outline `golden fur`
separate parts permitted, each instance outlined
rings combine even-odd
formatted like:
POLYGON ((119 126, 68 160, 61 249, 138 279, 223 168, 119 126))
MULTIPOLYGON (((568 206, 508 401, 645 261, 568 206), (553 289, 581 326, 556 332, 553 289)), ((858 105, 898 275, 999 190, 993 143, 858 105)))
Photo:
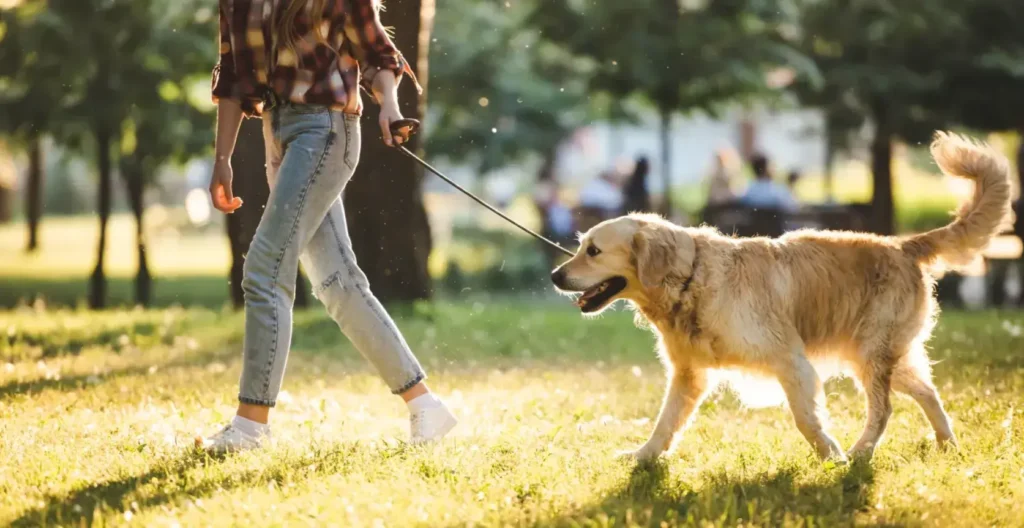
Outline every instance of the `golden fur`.
POLYGON ((1010 208, 1009 166, 1007 160, 991 148, 954 134, 938 133, 932 147, 933 157, 944 173, 973 180, 977 190, 949 226, 911 237, 885 237, 868 234, 801 230, 776 239, 726 237, 710 227, 681 228, 653 215, 632 215, 601 223, 582 237, 580 251, 552 275, 557 286, 564 291, 586 292, 580 304, 613 277, 625 278, 625 288, 593 309, 598 313, 617 299, 629 300, 658 336, 659 350, 668 368, 668 385, 658 421, 650 440, 632 455, 643 460, 664 453, 714 385, 716 371, 740 371, 778 379, 800 430, 821 457, 845 460, 846 454, 826 431, 821 379, 811 363, 839 360, 854 374, 866 392, 868 415, 864 432, 848 454, 870 456, 880 440, 891 412, 890 390, 908 394, 919 404, 934 429, 938 443, 955 445, 955 437, 932 380, 926 348, 938 309, 933 298, 933 271, 939 263, 957 265, 969 262, 994 234, 1010 208))

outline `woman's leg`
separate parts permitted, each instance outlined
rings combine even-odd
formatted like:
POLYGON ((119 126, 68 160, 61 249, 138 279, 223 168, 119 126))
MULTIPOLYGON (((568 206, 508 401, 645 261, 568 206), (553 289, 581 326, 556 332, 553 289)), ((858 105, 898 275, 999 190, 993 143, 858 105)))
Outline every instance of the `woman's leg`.
MULTIPOLYGON (((268 176, 272 189, 268 203, 246 258, 243 285, 246 301, 244 358, 239 397, 241 404, 266 408, 274 406, 282 382, 291 340, 295 279, 301 251, 307 246, 336 200, 351 173, 347 163, 352 147, 352 121, 323 108, 286 106, 275 110, 265 121, 265 139, 267 144, 268 176)), ((249 410, 243 405, 242 414, 249 410)))
MULTIPOLYGON (((357 164, 359 148, 359 118, 326 111, 305 113, 286 106, 264 119, 270 199, 247 256, 243 284, 246 306, 243 371, 240 382, 238 417, 234 421, 246 426, 265 424, 281 387, 291 340, 295 280, 300 253, 304 255, 308 272, 330 313, 358 348, 376 366, 394 392, 408 401, 429 392, 422 382, 425 376, 398 330, 369 290, 366 279, 354 262, 339 196, 357 164)), ((444 433, 454 425, 454 419, 440 401, 430 396, 446 414, 444 433)), ((215 436, 213 450, 233 450, 234 446, 222 449, 215 436)), ((234 433, 228 428, 219 435, 222 439, 234 433)), ((427 427, 428 433, 439 428, 427 427)))
MULTIPOLYGON (((425 373, 397 327, 384 308, 371 292, 367 278, 358 266, 349 235, 343 203, 339 195, 331 206, 326 216, 301 255, 302 266, 314 284, 314 294, 325 306, 329 314, 362 355, 372 364, 394 394, 400 395, 409 405, 415 416, 421 411, 427 412, 427 416, 419 420, 414 419, 412 440, 429 440, 447 433, 455 423, 454 417, 430 392, 424 382, 425 373)), ((359 145, 359 122, 349 116, 346 120, 348 130, 349 146, 344 165, 332 168, 341 173, 345 182, 349 179, 358 161, 359 145)))
MULTIPOLYGON (((274 190, 284 155, 283 147, 275 134, 275 122, 271 113, 263 117, 263 135, 265 150, 266 178, 270 190, 274 190)), ((237 416, 262 424, 267 424, 269 420, 269 413, 271 406, 261 405, 240 401, 236 412, 237 416)))
POLYGON ((324 305, 328 312, 355 347, 374 367, 394 394, 403 394, 419 384, 426 378, 425 373, 393 321, 370 290, 367 278, 358 266, 351 246, 342 202, 339 197, 334 203, 320 227, 302 255, 302 264, 314 287, 314 294, 324 305))
POLYGON ((345 183, 335 172, 327 169, 344 163, 347 137, 343 120, 325 108, 283 106, 264 115, 264 135, 271 194, 246 257, 242 283, 245 299, 245 333, 243 343, 243 363, 239 393, 240 404, 236 418, 219 433, 201 443, 208 451, 223 452, 258 447, 269 431, 265 424, 280 391, 291 341, 293 307, 300 251, 307 245, 345 183))

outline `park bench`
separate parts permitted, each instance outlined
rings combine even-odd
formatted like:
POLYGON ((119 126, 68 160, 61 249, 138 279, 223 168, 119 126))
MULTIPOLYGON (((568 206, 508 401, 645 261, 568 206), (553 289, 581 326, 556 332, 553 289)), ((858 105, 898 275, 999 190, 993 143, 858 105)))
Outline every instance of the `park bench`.
POLYGON ((737 204, 727 204, 716 206, 710 206, 703 211, 702 222, 718 229, 725 234, 731 234, 742 237, 756 236, 777 237, 788 231, 805 228, 836 230, 863 231, 866 225, 865 215, 855 206, 808 206, 796 212, 788 212, 770 209, 753 209, 737 204))

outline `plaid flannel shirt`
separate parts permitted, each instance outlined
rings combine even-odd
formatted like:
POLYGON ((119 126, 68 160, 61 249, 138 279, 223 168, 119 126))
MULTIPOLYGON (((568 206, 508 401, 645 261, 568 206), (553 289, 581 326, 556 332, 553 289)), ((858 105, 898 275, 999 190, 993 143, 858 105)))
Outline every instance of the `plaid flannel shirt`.
POLYGON ((362 114, 362 103, 358 92, 360 83, 368 90, 377 72, 385 69, 393 71, 400 82, 402 73, 409 73, 415 84, 416 78, 407 62, 391 41, 380 21, 377 0, 330 0, 324 4, 324 24, 319 28, 325 39, 316 39, 308 12, 297 16, 295 50, 280 44, 275 54, 270 50, 272 18, 284 0, 219 0, 220 18, 220 60, 213 72, 212 91, 214 103, 223 97, 239 101, 246 115, 252 117, 261 115, 266 97, 272 92, 279 100, 297 103, 322 105, 351 114, 362 114), (324 41, 334 46, 333 51, 324 45, 324 41))

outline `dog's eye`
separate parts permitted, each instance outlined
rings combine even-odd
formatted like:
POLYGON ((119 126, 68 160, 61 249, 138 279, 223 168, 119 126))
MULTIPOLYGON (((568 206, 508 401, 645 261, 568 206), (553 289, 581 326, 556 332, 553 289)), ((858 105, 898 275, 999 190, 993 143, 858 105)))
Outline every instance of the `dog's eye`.
POLYGON ((589 245, 586 251, 587 255, 591 257, 595 257, 599 255, 602 251, 595 246, 593 245, 589 245))

